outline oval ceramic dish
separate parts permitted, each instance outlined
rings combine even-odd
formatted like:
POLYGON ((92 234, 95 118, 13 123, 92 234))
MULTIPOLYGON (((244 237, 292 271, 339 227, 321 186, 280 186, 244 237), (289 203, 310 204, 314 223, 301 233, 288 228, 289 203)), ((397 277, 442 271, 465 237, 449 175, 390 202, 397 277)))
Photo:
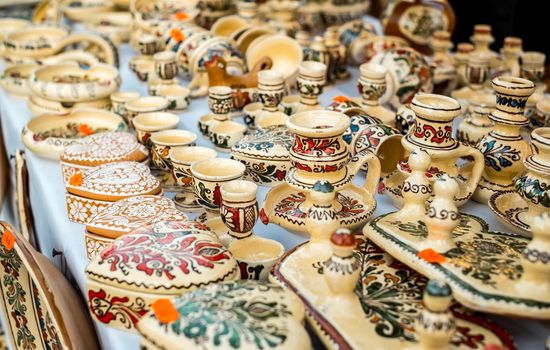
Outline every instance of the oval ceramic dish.
POLYGON ((99 64, 89 69, 83 69, 74 64, 67 63, 47 66, 35 70, 29 79, 29 84, 33 93, 45 99, 62 102, 80 102, 100 99, 108 97, 112 93, 118 90, 122 82, 117 69, 109 65, 99 64))
POLYGON ((43 115, 33 119, 27 123, 22 132, 22 138, 24 145, 34 153, 42 157, 58 160, 64 148, 79 139, 97 133, 108 131, 126 131, 127 127, 121 117, 111 112, 95 109, 82 109, 74 112, 67 116, 47 115, 43 115))
POLYGON ((28 79, 32 73, 38 66, 34 64, 19 64, 6 68, 0 77, 0 84, 5 90, 11 94, 22 97, 26 97, 30 94, 30 90, 28 84, 28 79))
POLYGON ((69 0, 71 1, 64 2, 64 6, 62 8, 64 15, 72 21, 79 22, 89 19, 91 14, 95 16, 102 13, 110 11, 114 9, 114 3, 110 0, 69 0))
POLYGON ((37 58, 49 56, 55 53, 58 45, 68 34, 67 29, 44 26, 32 26, 13 31, 4 37, 3 55, 8 57, 19 56, 37 58))
POLYGON ((125 42, 129 41, 132 25, 132 15, 127 12, 107 12, 95 14, 93 19, 86 19, 86 27, 93 31, 98 32, 110 38, 112 41, 125 42))
POLYGON ((30 95, 28 101, 28 106, 33 116, 38 116, 44 114, 67 115, 78 109, 89 108, 100 109, 104 109, 106 110, 110 108, 111 104, 110 98, 103 98, 101 99, 83 102, 68 103, 48 100, 35 95, 30 95))

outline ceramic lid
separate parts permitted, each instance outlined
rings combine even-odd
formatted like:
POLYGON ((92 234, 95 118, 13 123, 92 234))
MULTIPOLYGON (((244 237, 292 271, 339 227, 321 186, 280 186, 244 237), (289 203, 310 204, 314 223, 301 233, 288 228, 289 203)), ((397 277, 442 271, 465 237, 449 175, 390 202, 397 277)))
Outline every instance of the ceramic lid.
POLYGON ((233 280, 239 277, 239 272, 237 263, 228 250, 221 245, 215 235, 204 224, 193 222, 162 222, 144 226, 130 233, 117 238, 110 247, 104 250, 93 258, 86 269, 87 278, 106 285, 110 285, 118 288, 149 293, 170 295, 179 294, 183 291, 192 290, 211 283, 215 283, 227 280, 233 280))
POLYGON ((175 208, 174 202, 168 198, 154 195, 145 195, 126 198, 113 203, 101 210, 90 218, 86 227, 87 231, 98 235, 115 238, 128 233, 146 224, 151 224, 162 221, 186 221, 188 218, 184 213, 175 208))
POLYGON ((290 160, 289 151, 294 141, 293 134, 284 126, 272 126, 265 129, 256 131, 255 133, 246 136, 234 145, 230 154, 242 157, 261 159, 265 159, 275 161, 285 161, 290 160))
POLYGON ((99 200, 110 201, 114 201, 132 196, 154 194, 159 194, 161 191, 161 184, 150 172, 149 168, 145 164, 134 162, 117 162, 105 164, 93 168, 88 172, 83 175, 77 174, 72 176, 82 175, 81 181, 73 182, 73 178, 66 184, 66 188, 69 193, 82 197, 99 200))
POLYGON ((301 323, 304 316, 304 306, 293 293, 273 284, 257 281, 241 280, 208 286, 172 299, 171 302, 178 314, 178 318, 168 326, 157 319, 154 311, 149 312, 140 321, 137 327, 142 337, 142 341, 152 344, 154 348, 170 350, 174 349, 192 349, 196 348, 207 349, 221 348, 226 349, 289 349, 298 350, 311 348, 309 337, 301 323))
POLYGON ((148 152, 146 147, 137 142, 136 138, 129 133, 123 132, 105 132, 95 134, 82 139, 67 147, 63 151, 60 157, 61 161, 72 164, 87 166, 95 166, 107 163, 121 161, 135 161, 140 162, 146 160, 148 156, 148 152))

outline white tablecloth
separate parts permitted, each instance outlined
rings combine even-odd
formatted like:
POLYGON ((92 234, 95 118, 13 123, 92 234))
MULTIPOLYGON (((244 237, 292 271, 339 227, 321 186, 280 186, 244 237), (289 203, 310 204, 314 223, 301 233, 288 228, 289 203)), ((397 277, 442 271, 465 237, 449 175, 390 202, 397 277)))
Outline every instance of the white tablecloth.
MULTIPOLYGON (((27 159, 30 176, 30 190, 34 216, 40 246, 43 253, 54 260, 58 266, 62 266, 60 257, 53 258, 53 250, 62 252, 68 271, 75 279, 83 297, 86 298, 85 268, 87 264, 83 234, 84 226, 70 222, 67 217, 65 203, 65 189, 62 182, 60 166, 58 162, 41 158, 27 150, 27 159)), ((0 88, 0 109, 7 152, 12 155, 17 148, 24 148, 20 136, 22 128, 31 117, 25 100, 12 97, 0 88)), ((543 349, 547 338, 550 334, 550 323, 506 319, 498 317, 492 317, 513 335, 520 349, 543 349)), ((96 327, 103 349, 138 349, 139 336, 108 327, 96 322, 96 327)), ((121 90, 126 91, 135 90, 146 96, 146 84, 139 81, 128 68, 128 62, 131 56, 135 54, 128 45, 122 45, 121 50, 121 63, 120 70, 123 81, 121 90)), ((256 233, 262 236, 279 240, 288 249, 305 240, 305 237, 290 233, 272 224, 265 226, 259 221, 254 229, 256 233)), ((197 119, 208 111, 206 99, 193 100, 189 108, 180 114, 181 122, 179 128, 190 130, 200 135, 197 128, 197 119)), ((337 86, 327 87, 321 98, 321 103, 325 106, 329 104, 332 97, 339 95, 356 96, 355 77, 345 82, 339 82, 337 86)), ((492 230, 508 231, 495 218, 489 208, 475 203, 468 203, 461 210, 486 218, 492 230)), ((388 198, 378 195, 378 206, 375 216, 394 210, 388 198)), ((258 198, 261 204, 268 189, 260 187, 258 198)), ((211 142, 199 137, 198 144, 208 146, 211 142)), ((358 69, 354 69, 352 73, 356 77, 358 69)), ((360 175, 357 181, 362 181, 365 177, 360 175)), ((220 154, 225 158, 229 154, 220 154)))

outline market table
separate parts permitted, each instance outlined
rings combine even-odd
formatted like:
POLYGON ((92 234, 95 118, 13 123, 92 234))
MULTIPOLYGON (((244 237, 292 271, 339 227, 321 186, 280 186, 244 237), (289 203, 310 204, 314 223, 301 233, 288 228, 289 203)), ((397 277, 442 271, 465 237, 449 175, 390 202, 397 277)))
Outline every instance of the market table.
MULTIPOLYGON (((66 275, 74 278, 83 298, 86 299, 86 289, 85 270, 87 262, 84 244, 84 226, 68 221, 65 202, 65 190, 62 180, 59 162, 41 158, 27 150, 26 154, 30 183, 30 194, 36 230, 41 251, 58 265, 66 275), (54 256, 54 251, 63 253, 54 256)), ((23 127, 31 117, 25 100, 13 97, 0 88, 0 113, 2 120, 4 138, 8 154, 13 154, 18 149, 24 149, 20 135, 23 127)), ((550 322, 506 319, 499 317, 490 317, 508 331, 515 339, 519 349, 544 349, 547 338, 550 334, 550 322)), ((139 336, 127 332, 114 329, 95 322, 97 333, 103 349, 139 349, 139 336)), ((121 91, 135 90, 146 96, 146 84, 139 81, 128 68, 129 59, 136 53, 127 45, 122 45, 120 49, 120 73, 123 79, 121 91)), ((273 224, 265 226, 259 220, 255 227, 255 232, 261 236, 278 240, 288 249, 304 241, 306 237, 288 232, 273 224)), ((179 114, 181 119, 179 128, 190 130, 200 135, 197 126, 197 119, 208 112, 206 99, 193 100, 188 109, 179 114)), ((352 77, 348 80, 340 82, 335 86, 328 86, 321 97, 321 104, 327 106, 333 97, 338 95, 357 96, 355 83, 358 73, 358 68, 351 68, 352 77)), ((465 212, 480 216, 487 220, 492 231, 509 231, 506 227, 499 223, 488 207, 471 201, 460 209, 465 212)), ((386 196, 378 195, 378 206, 374 216, 395 210, 386 196)), ((258 198, 260 207, 269 188, 259 187, 258 198)), ((199 136, 197 145, 210 146, 211 142, 199 136)), ((355 181, 361 183, 365 178, 361 174, 355 181)), ((220 157, 229 157, 228 153, 220 153, 220 157)))

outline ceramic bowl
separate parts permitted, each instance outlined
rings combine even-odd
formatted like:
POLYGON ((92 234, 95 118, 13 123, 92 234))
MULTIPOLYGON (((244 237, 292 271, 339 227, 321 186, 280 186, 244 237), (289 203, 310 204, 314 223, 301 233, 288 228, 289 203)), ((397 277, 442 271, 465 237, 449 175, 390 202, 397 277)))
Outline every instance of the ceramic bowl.
POLYGON ((235 15, 230 16, 222 17, 215 22, 212 26, 210 30, 214 35, 225 37, 230 37, 234 32, 238 31, 247 26, 247 21, 239 16, 235 15))
POLYGON ((179 85, 169 84, 159 84, 155 86, 154 90, 149 92, 153 96, 160 96, 165 98, 169 102, 168 106, 168 110, 175 110, 180 111, 185 109, 189 106, 190 100, 190 90, 187 88, 179 85))
POLYGON ((280 243, 271 239, 267 239, 257 236, 252 236, 242 239, 233 241, 229 246, 229 250, 238 263, 241 271, 241 279, 262 280, 266 281, 275 263, 284 255, 284 246, 280 243))
POLYGON ((173 167, 173 174, 178 184, 186 189, 192 186, 192 176, 190 168, 193 163, 199 161, 213 159, 217 157, 217 152, 211 148, 196 146, 190 146, 188 147, 172 147, 169 152, 169 157, 173 167))
POLYGON ((203 160, 196 162, 191 165, 191 171, 193 179, 193 186, 196 197, 197 196, 199 204, 209 211, 216 213, 219 209, 221 202, 220 186, 225 183, 241 178, 245 171, 245 166, 240 162, 232 159, 216 158, 215 159, 203 160))
POLYGON ((155 96, 145 96, 139 98, 127 101, 125 105, 127 112, 127 121, 130 126, 133 126, 133 121, 138 114, 147 113, 157 112, 161 112, 167 109, 169 104, 169 101, 163 97, 155 96))
POLYGON ((64 148, 79 139, 96 133, 108 131, 125 131, 127 127, 122 118, 115 114, 104 110, 90 109, 80 109, 66 116, 47 115, 43 115, 33 119, 27 123, 22 132, 22 140, 26 147, 36 154, 42 157, 58 160, 64 148))
POLYGON ((263 107, 263 105, 261 102, 256 102, 245 105, 243 109, 243 113, 244 121, 247 126, 248 127, 255 130, 256 126, 255 122, 263 107))
POLYGON ((94 19, 86 19, 86 27, 91 30, 102 34, 110 39, 115 43, 125 42, 129 42, 132 25, 132 15, 128 12, 106 12, 104 13, 100 13, 94 14, 94 19))
POLYGON ((194 146, 196 141, 197 135, 187 130, 182 130, 175 129, 171 130, 164 130, 151 134, 152 149, 151 156, 153 164, 163 171, 172 172, 172 164, 169 155, 169 153, 172 147, 190 146, 194 146))
POLYGON ((40 58, 50 56, 56 53, 58 43, 62 41, 68 34, 67 30, 59 27, 41 26, 34 26, 12 31, 5 36, 3 48, 3 55, 13 60, 13 56, 32 58, 40 58))
POLYGON ((139 80, 146 82, 154 72, 154 62, 152 57, 139 55, 140 56, 135 56, 130 60, 129 65, 130 70, 135 73, 139 80))
POLYGON ((72 21, 79 22, 85 21, 90 18, 91 14, 97 15, 101 13, 112 11, 114 8, 114 4, 109 0, 100 1, 96 0, 71 0, 63 3, 62 9, 65 16, 72 21))
POLYGON ((153 112, 149 113, 145 113, 139 114, 134 118, 133 122, 136 132, 136 137, 138 141, 149 149, 151 149, 152 145, 150 138, 152 133, 177 127, 180 121, 179 117, 175 114, 164 112, 153 112))
POLYGON ((200 117, 198 121, 198 126, 199 130, 203 136, 209 138, 211 126, 216 123, 218 122, 216 118, 217 116, 213 114, 208 114, 200 117))
POLYGON ((81 102, 105 98, 119 89, 121 83, 121 79, 116 68, 110 65, 102 64, 97 65, 88 69, 82 69, 78 65, 66 63, 64 64, 50 65, 39 68, 34 71, 29 78, 29 85, 33 93, 45 99, 62 102, 81 102))
POLYGON ((265 35, 272 35, 276 33, 270 28, 265 26, 252 26, 240 35, 237 41, 237 45, 238 49, 242 52, 246 52, 253 41, 258 38, 265 35))
POLYGON ((128 120, 127 115, 127 111, 125 106, 126 102, 139 98, 140 96, 139 92, 131 91, 118 91, 111 94, 110 98, 111 102, 111 110, 122 117, 127 121, 128 120))
POLYGON ((28 83, 28 79, 32 74, 32 72, 40 66, 33 64, 19 64, 6 68, 0 76, 0 86, 10 93, 16 96, 24 97, 28 96, 31 92, 28 83))
POLYGON ((214 145, 222 150, 229 151, 233 145, 243 138, 246 131, 246 126, 232 121, 222 121, 213 124, 209 129, 209 133, 210 139, 214 145))
POLYGON ((85 108, 105 109, 106 110, 110 109, 111 103, 110 98, 105 98, 97 100, 83 102, 69 103, 60 102, 47 100, 35 95, 30 95, 28 101, 28 106, 33 116, 38 116, 44 114, 66 115, 78 109, 85 108))
POLYGON ((298 43, 293 39, 285 35, 273 35, 263 40, 247 50, 246 55, 247 64, 250 70, 261 58, 268 56, 273 62, 272 70, 278 70, 284 77, 287 81, 291 80, 296 76, 299 64, 303 58, 303 54, 302 49, 298 43))
POLYGON ((3 40, 8 34, 12 32, 23 28, 32 25, 28 20, 16 18, 0 18, 0 47, 3 43, 3 40))

